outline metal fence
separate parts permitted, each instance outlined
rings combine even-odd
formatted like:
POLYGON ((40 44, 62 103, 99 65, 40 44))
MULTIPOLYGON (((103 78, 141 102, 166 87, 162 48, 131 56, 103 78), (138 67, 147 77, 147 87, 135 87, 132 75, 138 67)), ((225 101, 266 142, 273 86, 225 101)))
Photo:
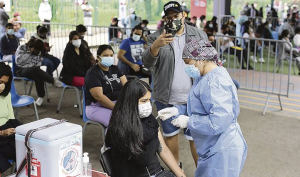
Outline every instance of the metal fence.
MULTIPOLYGON (((225 51, 221 44, 220 51, 220 60, 226 59, 227 61, 224 65, 228 70, 232 77, 236 79, 240 83, 241 89, 249 90, 268 94, 268 96, 263 114, 266 112, 270 95, 277 95, 281 106, 280 96, 288 96, 291 83, 290 84, 291 69, 295 74, 295 62, 291 52, 285 60, 281 60, 278 55, 280 50, 284 50, 283 45, 287 45, 292 48, 291 44, 284 41, 263 39, 261 38, 253 38, 249 39, 241 37, 232 36, 216 35, 217 41, 225 41, 231 40, 233 44, 236 44, 238 39, 242 41, 242 47, 230 47, 225 51), (254 62, 251 58, 255 59, 255 55, 258 61, 260 57, 265 59, 265 63, 254 62), (241 64, 243 60, 244 64, 244 70, 241 64), (249 66, 245 64, 249 62, 249 66), (252 66, 254 70, 250 70, 252 66)), ((115 53, 117 53, 121 42, 126 36, 122 35, 127 29, 118 28, 114 28, 109 35, 109 27, 99 26, 90 26, 94 36, 85 36, 84 38, 88 43, 94 56, 96 56, 96 52, 99 45, 105 44, 109 44, 113 46, 115 53), (115 36, 115 39, 110 39, 110 35, 115 36)), ((75 25, 50 23, 51 30, 50 45, 54 45, 51 49, 50 54, 62 59, 64 50, 69 40, 69 33, 76 29, 75 25)), ((25 38, 22 43, 27 42, 36 31, 36 26, 41 24, 37 22, 19 22, 22 23, 22 28, 26 28, 25 38)), ((118 61, 116 57, 114 61, 118 61)))
MULTIPOLYGON (((99 26, 109 25, 113 17, 122 17, 119 13, 123 7, 125 12, 126 16, 129 15, 129 9, 134 8, 138 16, 151 22, 156 22, 161 19, 161 13, 163 10, 163 5, 171 0, 159 0, 155 1, 147 0, 89 0, 88 3, 93 7, 92 16, 93 21, 93 25, 101 25, 99 26), (122 7, 118 4, 127 4, 122 7)), ((48 0, 51 7, 52 15, 52 22, 57 23, 79 24, 83 23, 83 11, 80 7, 84 0, 48 0)), ((40 21, 38 15, 39 7, 43 0, 11 0, 11 6, 12 4, 11 12, 9 12, 10 18, 14 12, 19 12, 21 15, 23 21, 28 21, 32 22, 36 21, 40 21)), ((190 1, 185 1, 188 8, 190 7, 190 1)))
MULTIPOLYGON (((276 31, 279 25, 283 23, 279 20, 281 19, 277 17, 269 17, 265 18, 259 17, 253 17, 255 18, 248 16, 248 20, 252 22, 252 26, 254 31, 256 31, 257 27, 262 24, 266 21, 270 21, 272 25, 271 29, 272 31, 276 31)), ((220 15, 220 22, 221 26, 227 23, 232 17, 232 15, 220 15)))
POLYGON ((238 81, 241 89, 264 93, 268 94, 263 114, 266 112, 270 97, 271 94, 278 96, 281 110, 282 106, 280 96, 289 96, 289 90, 292 83, 290 83, 291 70, 292 68, 295 75, 295 66, 296 61, 293 57, 293 53, 285 51, 284 44, 292 48, 293 46, 288 42, 281 40, 271 40, 259 38, 247 38, 223 35, 217 35, 216 38, 220 43, 220 59, 222 60, 226 59, 227 61, 224 65, 228 70, 232 77, 238 81), (240 47, 235 46, 237 40, 241 40, 243 45, 240 47), (278 55, 284 52, 286 57, 282 58, 278 55))
MULTIPOLYGON (((50 25, 51 36, 49 36, 49 40, 50 46, 52 46, 50 53, 51 54, 59 58, 60 59, 62 59, 64 50, 66 46, 69 41, 69 35, 71 31, 75 31, 76 29, 76 25, 66 24, 49 23, 31 22, 14 22, 17 23, 22 23, 21 28, 26 29, 26 31, 24 37, 25 38, 21 38, 21 44, 23 44, 27 42, 35 33, 37 33, 36 27, 39 25, 50 25)), ((114 36, 119 36, 119 40, 110 40, 109 37, 109 27, 99 26, 89 26, 86 28, 90 28, 93 34, 92 36, 87 36, 89 35, 84 36, 84 38, 88 43, 91 49, 91 51, 96 57, 96 52, 99 45, 106 44, 110 44, 114 47, 116 53, 118 48, 118 47, 122 39, 126 37, 123 34, 126 29, 122 28, 116 28, 119 34, 119 35, 114 34, 115 30, 112 30, 112 35, 114 36)))

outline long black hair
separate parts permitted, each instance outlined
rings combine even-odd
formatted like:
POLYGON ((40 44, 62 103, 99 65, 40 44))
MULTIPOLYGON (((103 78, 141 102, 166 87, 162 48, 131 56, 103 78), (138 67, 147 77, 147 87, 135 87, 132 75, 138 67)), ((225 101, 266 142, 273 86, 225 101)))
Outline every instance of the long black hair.
POLYGON ((97 50, 97 55, 100 56, 104 51, 108 49, 114 52, 113 48, 109 45, 103 44, 104 45, 100 45, 97 50))
POLYGON ((106 145, 112 148, 117 148, 129 158, 135 155, 137 155, 143 152, 143 128, 140 119, 138 110, 139 100, 142 97, 149 91, 152 91, 148 84, 140 80, 135 79, 127 82, 123 87, 121 91, 117 101, 112 112, 111 118, 109 123, 107 132, 105 140, 106 145))
POLYGON ((10 66, 5 64, 6 63, 0 62, 0 79, 2 76, 6 76, 10 78, 9 79, 7 83, 5 84, 5 88, 1 94, 0 92, 0 96, 4 96, 5 97, 9 94, 11 87, 12 80, 13 78, 11 68, 10 66))
POLYGON ((35 28, 37 29, 37 33, 39 34, 48 33, 48 29, 44 26, 39 25, 35 28))
POLYGON ((132 37, 135 30, 142 30, 141 37, 142 39, 144 31, 144 30, 142 26, 140 25, 142 24, 140 24, 136 25, 136 26, 132 28, 131 32, 130 37, 132 37))
POLYGON ((287 30, 283 30, 280 36, 279 37, 280 41, 281 40, 286 37, 288 37, 289 33, 289 31, 287 30))

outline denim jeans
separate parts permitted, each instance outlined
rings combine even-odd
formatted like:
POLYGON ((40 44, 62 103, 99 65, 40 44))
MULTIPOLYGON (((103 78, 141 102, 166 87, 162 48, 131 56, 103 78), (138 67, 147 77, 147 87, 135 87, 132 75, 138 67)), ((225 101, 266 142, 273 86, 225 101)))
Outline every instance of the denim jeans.
POLYGON ((51 76, 53 76, 53 71, 55 71, 59 65, 60 64, 60 60, 57 58, 51 55, 47 54, 46 54, 43 59, 42 64, 42 65, 47 66, 47 68, 46 72, 51 76))

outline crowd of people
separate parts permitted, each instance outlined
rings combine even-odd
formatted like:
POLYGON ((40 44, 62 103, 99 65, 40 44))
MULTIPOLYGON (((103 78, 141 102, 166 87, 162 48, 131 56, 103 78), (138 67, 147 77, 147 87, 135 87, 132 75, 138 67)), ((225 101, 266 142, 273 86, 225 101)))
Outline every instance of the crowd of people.
MULTIPOLYGON (((237 57, 242 69, 253 69, 248 58, 248 53, 250 53, 250 59, 254 62, 259 62, 264 63, 265 61, 263 51, 263 47, 270 45, 260 40, 252 40, 250 39, 259 38, 266 39, 283 40, 284 38, 282 34, 286 35, 287 31, 289 37, 286 41, 294 46, 292 59, 295 60, 300 74, 300 69, 299 46, 299 40, 297 32, 300 30, 299 22, 300 24, 299 11, 296 6, 290 6, 284 9, 282 22, 279 17, 276 9, 272 8, 268 5, 266 8, 266 13, 267 15, 265 21, 263 21, 264 16, 262 6, 258 11, 255 3, 250 5, 247 2, 240 15, 236 20, 234 16, 221 18, 219 25, 218 20, 215 16, 207 22, 205 16, 203 15, 199 17, 186 18, 186 23, 203 30, 207 35, 211 44, 215 47, 218 39, 220 43, 220 53, 224 55, 228 53, 237 57), (220 39, 215 38, 216 33, 217 34, 225 36, 220 39), (235 36, 236 38, 225 37, 227 36, 235 36), (218 30, 220 26, 220 32, 218 30), (244 39, 238 38, 243 37, 244 39)), ((285 57, 280 57, 277 61, 277 65, 281 65, 283 59, 288 59, 289 48, 285 48, 283 52, 285 57)), ((165 19, 165 15, 158 23, 157 27, 162 29, 165 19)), ((271 43, 273 52, 276 52, 276 44, 271 43)), ((189 13, 188 9, 183 8, 187 15, 189 13)), ((279 53, 275 54, 279 56, 279 53)))
MULTIPOLYGON (((9 159, 15 160, 14 129, 21 124, 14 116, 11 101, 10 89, 14 76, 24 77, 34 80, 38 97, 36 101, 37 106, 42 105, 45 94, 45 83, 52 84, 56 87, 60 87, 64 84, 83 88, 85 93, 86 115, 88 119, 98 122, 107 127, 105 146, 110 147, 112 151, 111 157, 112 177, 149 176, 153 177, 166 176, 185 176, 179 154, 180 145, 179 134, 182 128, 189 144, 191 153, 196 166, 195 177, 219 176, 238 177, 242 171, 247 155, 247 145, 237 120, 240 110, 237 94, 238 84, 222 66, 218 53, 223 55, 227 52, 238 57, 242 69, 253 69, 249 62, 248 49, 255 55, 250 58, 255 62, 265 62, 262 50, 265 44, 259 40, 255 46, 250 38, 262 38, 273 39, 272 29, 276 29, 279 34, 279 39, 285 41, 283 48, 278 54, 282 60, 288 56, 286 52, 293 52, 294 57, 300 57, 299 50, 295 48, 291 48, 289 42, 294 38, 294 44, 300 47, 300 29, 297 25, 298 16, 292 14, 281 27, 272 28, 273 22, 267 19, 264 23, 253 20, 257 17, 263 17, 262 10, 256 10, 253 4, 250 9, 247 4, 237 20, 231 18, 221 24, 215 16, 208 22, 205 16, 188 18, 189 12, 186 6, 175 1, 170 1, 164 5, 163 16, 157 25, 157 31, 151 34, 147 26, 149 22, 137 16, 134 9, 130 9, 130 14, 124 22, 129 28, 124 32, 118 27, 118 18, 113 18, 109 30, 109 41, 118 40, 121 44, 117 53, 118 62, 115 66, 115 51, 109 44, 100 45, 97 50, 97 56, 94 57, 84 36, 92 35, 92 31, 83 25, 79 25, 69 33, 69 40, 65 47, 62 62, 63 67, 58 79, 52 76, 60 63, 60 59, 48 53, 51 49, 49 42, 50 26, 37 26, 37 31, 27 43, 20 45, 19 38, 15 33, 15 25, 7 22, 2 30, 0 48, 4 60, 13 62, 14 74, 10 66, 1 61, 0 69, 0 175, 10 167, 9 159), (155 100, 159 122, 152 114, 152 100, 155 100), (158 156, 169 167, 170 171, 163 169, 159 161, 158 156), (127 33, 128 39, 120 40, 119 33, 127 33), (246 40, 233 40, 232 36, 243 36, 246 40), (216 48, 216 40, 220 40, 220 52, 216 48), (214 38, 217 33, 224 35, 222 39, 214 38), (149 84, 139 79, 140 78, 149 78, 149 84), (42 65, 47 67, 46 72, 41 69, 42 65), (235 50, 238 46, 242 50, 235 50), (218 25, 222 26, 219 32, 218 25), (129 77, 134 75, 137 79, 129 77)), ((84 0, 85 22, 89 23, 92 8, 84 0)), ((51 18, 43 16, 40 21, 49 22, 51 18)), ((46 8, 48 0, 44 0, 42 8, 46 8)), ((273 14, 272 9, 268 13, 273 14)))

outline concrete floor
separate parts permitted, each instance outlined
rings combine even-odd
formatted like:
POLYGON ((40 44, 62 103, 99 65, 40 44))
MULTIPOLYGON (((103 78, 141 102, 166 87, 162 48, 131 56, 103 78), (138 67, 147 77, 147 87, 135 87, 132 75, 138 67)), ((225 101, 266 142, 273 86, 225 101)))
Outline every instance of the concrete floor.
MULTIPOLYGON (((247 161, 240 177, 300 177, 300 170, 298 162, 300 158, 299 147, 300 149, 300 121, 299 117, 292 117, 286 114, 279 112, 267 113, 266 117, 261 115, 261 110, 241 107, 241 112, 238 119, 244 135, 249 147, 247 161)), ((48 103, 46 102, 40 107, 38 107, 40 118, 52 117, 50 118, 60 119, 64 118, 72 122, 83 126, 83 122, 79 115, 78 108, 73 107, 76 102, 75 93, 72 89, 66 92, 64 101, 61 110, 59 114, 56 113, 59 98, 62 89, 55 88, 49 84, 50 99, 52 100, 48 103)), ((90 160, 95 170, 103 171, 99 162, 99 157, 100 149, 103 143, 100 129, 96 126, 92 125, 88 127, 84 141, 84 152, 90 152, 90 160)), ((195 166, 189 149, 189 145, 188 141, 184 139, 182 132, 180 135, 180 154, 183 165, 183 169, 188 177, 194 176, 195 166)), ((18 117, 22 122, 27 123, 35 120, 35 118, 32 106, 28 107, 20 108, 18 117)), ((23 87, 20 82, 15 82, 17 89, 20 94, 24 94, 23 87)), ((32 96, 36 98, 36 93, 34 88, 32 96)))

